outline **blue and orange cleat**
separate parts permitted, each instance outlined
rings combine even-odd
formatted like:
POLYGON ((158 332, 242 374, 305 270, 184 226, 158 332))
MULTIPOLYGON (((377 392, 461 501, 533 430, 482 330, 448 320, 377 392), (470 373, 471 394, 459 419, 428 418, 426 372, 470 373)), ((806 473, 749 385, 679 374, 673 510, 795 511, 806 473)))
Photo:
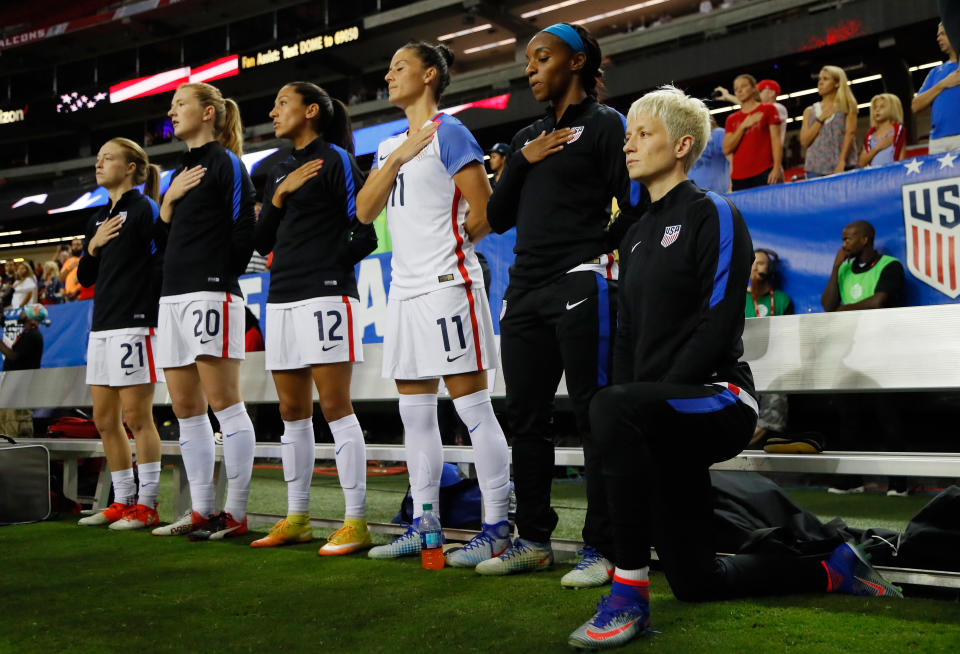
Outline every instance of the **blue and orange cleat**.
POLYGON ((901 590, 889 582, 868 563, 869 556, 858 546, 849 542, 838 546, 823 564, 828 574, 828 592, 839 592, 859 596, 881 597, 903 599, 901 590))
POLYGON ((637 637, 650 633, 650 613, 649 602, 643 599, 628 599, 614 595, 606 595, 601 598, 597 605, 597 611, 593 617, 569 635, 568 644, 575 649, 586 650, 612 649, 623 645, 637 637))

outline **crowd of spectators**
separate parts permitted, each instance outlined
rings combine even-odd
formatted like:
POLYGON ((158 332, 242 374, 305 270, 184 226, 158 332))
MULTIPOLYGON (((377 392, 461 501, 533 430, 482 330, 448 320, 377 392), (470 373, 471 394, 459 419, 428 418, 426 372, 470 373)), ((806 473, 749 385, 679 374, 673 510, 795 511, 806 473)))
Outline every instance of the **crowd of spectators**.
POLYGON ((94 289, 81 286, 77 280, 76 271, 83 245, 81 239, 75 239, 68 245, 61 245, 53 259, 40 263, 30 260, 6 261, 0 271, 0 304, 3 310, 35 304, 49 305, 92 298, 94 289))
MULTIPOLYGON (((787 139, 786 124, 789 119, 787 109, 776 101, 782 90, 775 80, 767 79, 757 82, 752 75, 745 73, 735 77, 732 95, 724 86, 715 87, 714 98, 736 104, 736 110, 727 116, 723 131, 722 150, 729 165, 729 176, 723 177, 724 164, 718 157, 715 144, 721 139, 716 130, 701 159, 690 174, 702 187, 719 192, 731 191, 781 182, 784 161, 801 164, 806 180, 859 168, 882 165, 901 160, 905 155, 906 136, 903 105, 900 98, 890 92, 872 96, 869 105, 869 128, 861 140, 857 138, 858 106, 845 71, 840 67, 827 65, 818 72, 817 85, 818 100, 803 110, 800 133, 787 139)), ((930 154, 960 149, 960 73, 955 49, 940 24, 936 39, 947 60, 931 70, 911 104, 913 114, 931 110, 930 154)))

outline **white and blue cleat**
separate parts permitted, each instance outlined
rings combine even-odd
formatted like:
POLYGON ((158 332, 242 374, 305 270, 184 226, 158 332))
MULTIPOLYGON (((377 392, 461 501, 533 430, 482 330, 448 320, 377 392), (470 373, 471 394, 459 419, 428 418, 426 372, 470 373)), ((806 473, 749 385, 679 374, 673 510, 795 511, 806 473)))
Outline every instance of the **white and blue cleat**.
POLYGON ((483 524, 483 530, 475 536, 463 546, 449 549, 445 554, 446 564, 451 567, 468 568, 474 568, 480 563, 498 556, 504 552, 510 545, 511 528, 509 522, 505 520, 494 524, 483 524))

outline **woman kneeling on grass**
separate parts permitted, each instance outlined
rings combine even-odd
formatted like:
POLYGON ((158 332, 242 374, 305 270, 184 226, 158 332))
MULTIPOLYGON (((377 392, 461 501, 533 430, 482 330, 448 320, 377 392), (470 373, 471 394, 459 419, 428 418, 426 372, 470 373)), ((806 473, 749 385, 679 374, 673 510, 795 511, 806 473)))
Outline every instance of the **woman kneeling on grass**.
POLYGON ((678 600, 703 601, 748 596, 824 591, 902 598, 899 590, 877 574, 858 547, 843 543, 824 561, 765 555, 742 555, 720 558, 703 525, 712 523, 713 503, 709 466, 739 454, 751 438, 758 418, 751 372, 741 358, 746 285, 754 254, 748 230, 737 208, 723 196, 701 190, 686 177, 710 135, 709 113, 703 103, 668 85, 641 98, 629 109, 625 149, 629 176, 649 189, 651 204, 645 215, 629 229, 620 245, 619 321, 614 356, 614 385, 599 391, 591 402, 590 419, 599 447, 601 478, 587 481, 604 485, 612 519, 615 569, 610 594, 601 598, 595 615, 569 636, 569 644, 580 649, 615 648, 648 631, 650 623, 648 576, 651 546, 655 546, 666 577, 678 600))

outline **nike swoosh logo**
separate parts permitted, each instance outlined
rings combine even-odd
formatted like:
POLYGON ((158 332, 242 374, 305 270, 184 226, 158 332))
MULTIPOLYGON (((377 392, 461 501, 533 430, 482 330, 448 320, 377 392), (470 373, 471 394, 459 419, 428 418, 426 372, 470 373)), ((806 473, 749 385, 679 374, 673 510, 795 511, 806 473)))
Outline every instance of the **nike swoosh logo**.
POLYGON ((239 432, 235 432, 230 434, 225 434, 224 436, 225 438, 229 438, 237 434, 239 432))
POLYGON ((131 371, 125 372, 125 375, 128 376, 134 374, 135 374, 139 371, 135 370, 133 371, 131 371))
POLYGON ((886 594, 885 588, 878 584, 869 581, 860 577, 856 576, 854 578, 867 585, 873 588, 878 591, 878 596, 882 596, 886 594))
POLYGON ((454 357, 447 356, 447 360, 448 362, 452 362, 462 357, 467 353, 465 352, 461 354, 454 357))
POLYGON ((389 155, 384 155, 386 156, 381 156, 380 155, 379 160, 382 161, 388 158, 389 155))
POLYGON ((525 146, 532 142, 533 139, 530 139, 525 141, 524 146, 525 146))
POLYGON ((472 428, 468 429, 469 433, 473 433, 480 425, 482 423, 478 423, 472 428))
POLYGON ((630 252, 632 253, 638 246, 642 244, 642 241, 638 241, 631 249, 630 252))
POLYGON ((284 175, 275 179, 275 184, 279 184, 283 180, 285 179, 286 175, 284 175))
POLYGON ((205 344, 211 342, 215 340, 214 338, 209 338, 211 339, 205 339, 207 340, 201 339, 200 342, 201 344, 205 344))
POLYGON ((280 445, 289 445, 294 443, 292 442, 285 442, 281 441, 280 445))
POLYGON ((340 446, 341 447, 335 450, 335 455, 338 455, 345 446, 349 444, 350 443, 344 443, 344 444, 340 446))
POLYGON ((95 223, 95 226, 98 226, 104 223, 106 221, 100 221, 95 223))
POLYGON ((586 635, 595 640, 603 641, 619 634, 633 626, 639 619, 638 618, 612 631, 602 633, 593 631, 589 629, 586 630, 586 635))
POLYGON ((572 304, 568 302, 566 304, 566 310, 570 310, 574 308, 587 301, 588 298, 585 298, 581 300, 572 304))
POLYGON ((145 482, 141 484, 141 487, 146 487, 152 485, 156 485, 156 482, 145 482))
POLYGON ((340 346, 339 342, 338 344, 330 346, 325 346, 327 345, 322 346, 322 351, 328 351, 340 346))

